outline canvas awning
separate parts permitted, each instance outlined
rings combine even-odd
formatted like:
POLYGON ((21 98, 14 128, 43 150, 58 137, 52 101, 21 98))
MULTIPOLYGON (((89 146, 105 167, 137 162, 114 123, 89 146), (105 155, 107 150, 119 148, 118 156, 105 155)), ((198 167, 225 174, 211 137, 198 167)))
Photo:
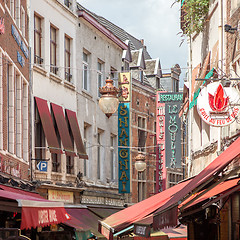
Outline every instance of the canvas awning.
POLYGON ((72 156, 76 156, 76 154, 74 151, 73 143, 70 136, 69 131, 67 124, 66 119, 64 115, 63 108, 60 106, 53 103, 51 103, 51 105, 54 115, 58 129, 62 142, 64 149, 66 155, 72 156))
POLYGON ((115 234, 125 229, 131 225, 135 222, 151 214, 166 203, 170 198, 188 184, 189 180, 188 181, 182 182, 166 190, 146 199, 138 203, 120 211, 108 217, 102 221, 99 222, 99 232, 100 232, 108 239, 113 239, 114 234, 115 234))
POLYGON ((66 109, 66 114, 71 128, 75 143, 76 143, 77 151, 79 157, 84 159, 88 159, 88 155, 86 153, 85 147, 84 147, 80 131, 77 119, 76 113, 70 110, 66 109))
MULTIPOLYGON (((35 228, 38 226, 42 226, 42 227, 67 221, 68 220, 68 216, 65 211, 63 203, 59 202, 54 202, 44 199, 40 196, 34 196, 31 194, 24 193, 20 193, 18 189, 11 188, 11 191, 4 190, 0 190, 0 201, 2 200, 1 205, 3 202, 3 200, 14 200, 16 207, 21 209, 22 218, 21 223, 21 229, 31 229, 31 227, 35 228)), ((11 207, 5 210, 7 211, 10 210, 15 205, 11 205, 9 201, 7 202, 11 207)))
POLYGON ((53 123, 49 109, 47 101, 43 99, 36 97, 35 98, 35 99, 37 107, 41 121, 44 133, 47 140, 48 146, 51 153, 62 153, 57 137, 54 127, 53 123))
MULTIPOLYGON (((169 226, 169 222, 173 223, 174 221, 177 226, 177 218, 178 206, 184 199, 188 195, 198 188, 198 192, 201 191, 204 186, 219 175, 220 171, 221 173, 225 167, 240 155, 240 138, 239 138, 233 143, 221 154, 212 162, 196 176, 184 187, 170 198, 164 205, 159 208, 154 215, 153 220, 153 227, 155 230, 162 229, 169 226), (174 211, 177 214, 173 215, 174 211), (171 220, 170 218, 171 215, 171 220)), ((218 185, 218 182, 214 183, 218 185)))

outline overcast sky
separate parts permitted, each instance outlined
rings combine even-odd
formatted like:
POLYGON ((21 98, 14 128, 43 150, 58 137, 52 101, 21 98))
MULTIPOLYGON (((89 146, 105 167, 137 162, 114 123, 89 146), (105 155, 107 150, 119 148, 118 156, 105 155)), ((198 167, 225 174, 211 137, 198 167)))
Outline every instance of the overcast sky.
MULTIPOLYGON (((177 63, 178 63, 182 69, 187 67, 187 55, 188 57, 186 39, 180 48, 181 39, 181 35, 177 35, 180 31, 180 23, 179 19, 180 15, 179 7, 179 3, 175 4, 171 9, 171 6, 174 0, 76 0, 83 6, 93 12, 107 19, 123 29, 138 39, 144 39, 148 51, 152 58, 160 58, 161 65, 164 73, 168 72, 171 67, 177 63)), ((181 71, 185 73, 186 68, 181 71)), ((182 74, 181 79, 182 79, 184 74, 182 74)))

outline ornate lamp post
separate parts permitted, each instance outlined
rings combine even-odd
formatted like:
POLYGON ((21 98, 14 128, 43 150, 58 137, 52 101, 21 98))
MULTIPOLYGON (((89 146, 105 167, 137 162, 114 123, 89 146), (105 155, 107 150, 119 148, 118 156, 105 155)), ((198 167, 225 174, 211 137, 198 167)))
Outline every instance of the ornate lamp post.
POLYGON ((138 172, 143 172, 146 168, 145 156, 142 154, 140 153, 136 156, 135 161, 135 167, 138 172))
POLYGON ((119 89, 117 87, 113 86, 113 80, 109 79, 106 79, 106 85, 100 88, 99 89, 100 92, 102 96, 101 97, 99 101, 99 106, 100 108, 105 114, 108 118, 114 113, 116 112, 118 108, 119 102, 117 95, 119 93, 119 89))

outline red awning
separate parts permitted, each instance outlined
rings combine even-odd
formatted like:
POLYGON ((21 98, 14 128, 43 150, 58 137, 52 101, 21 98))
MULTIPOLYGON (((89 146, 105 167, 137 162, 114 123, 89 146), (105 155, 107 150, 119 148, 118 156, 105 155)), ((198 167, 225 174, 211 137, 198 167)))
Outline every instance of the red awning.
POLYGON ((48 147, 49 147, 51 153, 62 153, 62 151, 59 145, 59 143, 56 134, 51 116, 48 105, 46 100, 36 97, 35 98, 35 99, 40 117, 44 132, 45 135, 48 143, 48 147))
POLYGON ((66 210, 68 214, 78 220, 81 224, 80 226, 83 228, 83 231, 91 230, 92 233, 96 236, 102 237, 103 236, 99 233, 98 232, 98 221, 102 219, 96 215, 92 212, 86 208, 76 208, 78 207, 70 208, 66 207, 66 210))
MULTIPOLYGON (((212 179, 216 176, 230 163, 240 154, 240 138, 239 138, 233 143, 221 154, 203 170, 196 176, 182 189, 175 194, 162 206, 159 209, 154 215, 153 222, 153 227, 156 231, 156 229, 162 229, 168 226, 169 218, 171 212, 175 211, 177 212, 178 205, 182 200, 185 197, 195 189, 200 186, 207 181, 212 179)), ((174 221, 177 225, 177 215, 175 215, 171 222, 174 221)))
POLYGON ((189 180, 184 182, 180 183, 166 190, 146 199, 134 205, 120 211, 108 217, 102 221, 99 222, 99 232, 100 232, 108 239, 113 239, 113 234, 118 232, 124 229, 132 224, 137 221, 151 214, 166 203, 170 198, 171 196, 175 194, 188 184, 189 180))
MULTIPOLYGON (((185 210, 199 203, 207 200, 211 198, 219 196, 220 195, 225 196, 231 194, 231 193, 239 190, 240 189, 240 185, 239 184, 240 178, 236 178, 234 179, 228 180, 224 182, 219 183, 217 186, 213 188, 203 195, 198 198, 198 195, 200 194, 195 194, 186 200, 181 204, 180 203, 179 208, 183 208, 183 210, 185 210), (186 205, 190 200, 193 200, 192 204, 186 205)), ((217 198, 213 199, 215 200, 217 198)), ((219 201, 219 198, 218 199, 219 201)))
POLYGON ((66 114, 69 121, 73 136, 76 144, 77 150, 79 157, 84 159, 88 159, 85 148, 83 144, 81 135, 77 119, 76 113, 70 110, 66 109, 66 114))
POLYGON ((69 131, 62 107, 53 103, 51 103, 51 105, 54 115, 57 125, 58 129, 63 145, 66 155, 75 156, 76 156, 75 152, 74 151, 73 143, 70 136, 69 131))
POLYGON ((17 189, 12 188, 11 191, 4 190, 0 190, 0 199, 5 199, 14 200, 18 203, 17 206, 22 208, 21 209, 22 218, 21 223, 21 229, 30 229, 31 227, 35 228, 38 226, 47 226, 53 224, 57 224, 68 220, 66 212, 63 203, 59 202, 53 202, 43 199, 39 194, 39 197, 26 194, 19 193, 17 189))

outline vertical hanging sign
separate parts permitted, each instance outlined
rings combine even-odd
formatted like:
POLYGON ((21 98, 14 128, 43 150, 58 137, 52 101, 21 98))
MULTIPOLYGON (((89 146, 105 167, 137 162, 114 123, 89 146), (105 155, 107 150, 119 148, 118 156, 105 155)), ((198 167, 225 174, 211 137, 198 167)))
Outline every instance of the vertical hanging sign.
POLYGON ((156 166, 156 193, 161 192, 166 189, 166 176, 165 157, 165 103, 161 103, 159 97, 160 99, 160 92, 157 92, 157 102, 156 107, 157 105, 157 110, 156 117, 157 115, 156 130, 157 143, 156 166))
POLYGON ((131 91, 131 76, 130 71, 126 73, 119 73, 119 79, 118 84, 121 91, 121 95, 119 98, 120 103, 118 110, 118 158, 119 166, 118 164, 119 172, 118 176, 119 180, 119 193, 130 193, 131 184, 130 179, 130 148, 129 150, 130 144, 130 111, 131 91))
POLYGON ((181 121, 178 115, 182 102, 183 98, 183 94, 181 93, 159 93, 159 99, 160 103, 164 103, 165 105, 165 140, 166 162, 166 167, 169 168, 181 168, 181 155, 182 157, 181 150, 181 121))
POLYGON ((119 193, 130 193, 130 148, 129 150, 130 142, 130 135, 129 114, 129 103, 121 103, 119 104, 118 115, 118 148, 119 174, 118 173, 119 179, 119 193))

